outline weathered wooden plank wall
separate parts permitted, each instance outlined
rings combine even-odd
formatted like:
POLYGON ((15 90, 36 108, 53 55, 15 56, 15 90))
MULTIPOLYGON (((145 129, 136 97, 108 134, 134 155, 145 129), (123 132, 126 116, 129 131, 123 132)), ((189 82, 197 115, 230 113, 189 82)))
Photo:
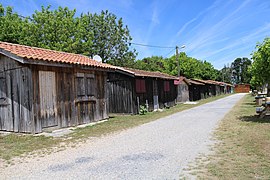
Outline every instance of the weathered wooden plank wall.
POLYGON ((108 118, 108 114, 106 88, 107 73, 88 68, 82 69, 81 65, 76 68, 57 67, 40 65, 23 65, 5 56, 0 55, 0 130, 8 131, 32 133, 41 133, 43 128, 54 126, 63 127, 73 126, 103 119, 108 118), (77 74, 83 74, 83 84, 79 84, 79 80, 77 74), (85 92, 82 96, 81 92, 85 92))
POLYGON ((108 104, 109 112, 112 113, 121 113, 132 114, 136 114, 135 104, 134 87, 134 78, 128 77, 127 76, 115 73, 110 73, 109 75, 107 87, 108 94, 107 92, 108 98, 108 104))
POLYGON ((109 76, 108 85, 109 107, 109 113, 126 113, 137 114, 139 109, 139 105, 146 105, 148 102, 148 111, 152 111, 156 108, 163 108, 165 103, 169 106, 175 105, 175 101, 177 97, 177 90, 173 80, 164 80, 156 78, 150 77, 131 77, 123 74, 117 73, 110 73, 109 76), (146 92, 136 92, 136 80, 145 80, 145 86, 146 92), (170 91, 164 93, 164 81, 169 81, 170 91))
POLYGON ((42 126, 42 127, 46 127, 57 126, 58 124, 56 117, 57 116, 56 101, 57 94, 56 93, 56 83, 55 72, 51 71, 39 71, 39 87, 40 107, 40 118, 42 126))
POLYGON ((215 85, 211 84, 209 88, 210 90, 210 96, 216 96, 216 92, 215 85))
MULTIPOLYGON (((137 109, 136 113, 138 113, 139 105, 146 105, 146 101, 148 102, 149 110, 149 111, 153 111, 154 109, 154 102, 153 85, 153 78, 144 78, 136 77, 136 79, 144 79, 145 81, 146 92, 144 93, 136 93, 135 91, 135 100, 134 98, 135 106, 136 111, 137 109), (137 100, 137 96, 139 99, 139 104, 138 106, 137 100)), ((134 89, 135 87, 135 82, 134 84, 134 89)))
POLYGON ((203 85, 197 85, 193 84, 189 86, 189 93, 190 101, 196 101, 201 99, 201 90, 199 89, 203 88, 201 86, 203 85))
POLYGON ((189 95, 188 84, 187 84, 183 82, 184 83, 182 83, 178 85, 179 87, 177 88, 179 96, 178 94, 178 97, 179 99, 176 101, 181 102, 185 102, 189 100, 189 95))
POLYGON ((43 128, 53 126, 62 127, 66 127, 93 122, 108 118, 108 114, 106 100, 106 90, 105 88, 107 76, 105 72, 90 70, 83 70, 79 68, 66 68, 42 66, 32 66, 33 71, 35 71, 33 76, 34 86, 34 109, 36 115, 33 119, 37 125, 36 130, 40 132, 43 128), (40 72, 53 73, 56 77, 49 80, 45 78, 44 82, 40 78, 40 72), (49 94, 47 89, 45 95, 40 88, 43 88, 38 84, 45 82, 45 87, 47 83, 49 88, 56 89, 49 94), (48 99, 46 104, 46 100, 40 98, 46 95, 48 99), (49 107, 44 113, 44 101, 46 106, 49 107), (54 84, 50 81, 55 81, 55 86, 54 84))
POLYGON ((159 104, 160 108, 164 108, 166 106, 164 105, 171 107, 175 105, 175 101, 177 97, 177 86, 174 85, 174 80, 167 80, 159 79, 158 82, 159 98, 160 99, 159 104), (164 82, 166 82, 166 80, 169 84, 169 91, 165 91, 164 88, 164 82))
POLYGON ((30 69, 26 67, 22 67, 19 63, 17 63, 9 58, 1 55, 0 60, 1 84, 1 95, 0 100, 1 98, 2 103, 0 103, 0 130, 12 131, 17 132, 32 132, 32 117, 30 112, 32 107, 32 94, 31 87, 32 89, 31 82, 32 84, 31 77, 31 73, 30 69))

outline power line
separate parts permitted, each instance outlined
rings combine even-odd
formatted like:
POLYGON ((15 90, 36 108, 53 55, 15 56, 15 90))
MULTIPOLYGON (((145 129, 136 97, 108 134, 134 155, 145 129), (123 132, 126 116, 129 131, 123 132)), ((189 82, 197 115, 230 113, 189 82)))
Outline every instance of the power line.
MULTIPOLYGON (((175 48, 173 50, 169 52, 166 56, 172 52, 176 47, 168 46, 162 46, 152 45, 137 43, 131 42, 129 43, 137 46, 143 46, 147 47, 158 48, 168 49, 175 48)), ((28 17, 18 14, 16 14, 20 17, 25 19, 29 19, 32 21, 34 20, 32 18, 28 16, 28 17)))
POLYGON ((174 48, 168 53, 163 57, 166 57, 172 53, 174 50, 175 52, 175 48, 174 48))
POLYGON ((136 45, 139 46, 151 47, 156 48, 162 48, 167 49, 176 48, 174 47, 166 46, 162 46, 150 45, 138 43, 135 43, 131 42, 130 44, 136 45))

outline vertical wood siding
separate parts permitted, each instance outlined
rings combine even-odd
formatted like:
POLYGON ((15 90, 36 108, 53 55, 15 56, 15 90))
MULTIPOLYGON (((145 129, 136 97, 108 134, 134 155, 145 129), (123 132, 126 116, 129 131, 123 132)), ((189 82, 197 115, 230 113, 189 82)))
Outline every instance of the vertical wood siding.
POLYGON ((55 72, 49 71, 39 71, 39 87, 40 107, 40 119, 42 126, 42 127, 46 127, 57 126, 58 125, 56 117, 57 116, 56 101, 56 83, 55 72))
POLYGON ((112 113, 118 113, 135 114, 136 112, 135 108, 135 104, 134 89, 135 91, 133 83, 134 84, 135 83, 133 78, 127 77, 126 76, 114 73, 110 73, 108 82, 107 86, 108 96, 108 104, 109 112, 112 113))
POLYGON ((79 67, 75 68, 53 67, 37 65, 23 65, 13 60, 2 55, 0 55, 0 130, 17 132, 34 133, 42 132, 42 129, 50 126, 65 127, 81 124, 108 118, 106 87, 107 72, 92 70, 83 70, 79 67), (81 87, 76 87, 77 83, 76 76, 77 73, 82 73, 86 79, 81 87), (77 88, 85 88, 87 94, 82 97, 77 95, 77 88))
POLYGON ((34 118, 37 125, 37 131, 42 131, 42 128, 53 126, 62 127, 76 126, 76 125, 88 123, 108 118, 106 99, 105 93, 106 73, 104 72, 89 70, 85 70, 70 68, 59 68, 53 67, 33 66, 32 68, 35 72, 33 78, 39 81, 34 81, 34 104, 36 117, 34 118), (54 89, 49 91, 43 92, 40 88, 46 89, 41 86, 40 83, 44 83, 43 80, 50 84, 47 88, 54 89), (39 75, 45 73, 47 77, 42 80, 40 79, 39 75), (49 96, 48 101, 44 100, 44 96, 49 96), (55 84, 51 82, 55 80, 55 84))
POLYGON ((179 84, 177 89, 178 91, 178 100, 176 101, 181 102, 185 102, 189 100, 189 96, 188 83, 187 85, 184 81, 183 83, 179 84))
POLYGON ((109 113, 126 113, 137 114, 140 105, 146 105, 146 102, 148 102, 149 111, 153 111, 155 108, 159 107, 163 108, 165 102, 169 106, 175 105, 175 100, 177 96, 177 91, 173 80, 169 80, 170 91, 164 92, 164 80, 159 79, 150 77, 145 78, 139 77, 131 77, 118 73, 110 73, 109 75, 108 86, 107 91, 108 89, 109 103, 109 113), (144 80, 145 84, 146 92, 136 92, 136 80, 144 80))
POLYGON ((32 102, 33 101, 31 87, 32 89, 31 72, 29 68, 20 66, 19 64, 4 56, 0 56, 0 62, 1 70, 0 68, 1 76, 1 85, 0 89, 1 93, 0 112, 0 130, 12 131, 17 132, 32 132, 32 118, 31 114, 32 102))

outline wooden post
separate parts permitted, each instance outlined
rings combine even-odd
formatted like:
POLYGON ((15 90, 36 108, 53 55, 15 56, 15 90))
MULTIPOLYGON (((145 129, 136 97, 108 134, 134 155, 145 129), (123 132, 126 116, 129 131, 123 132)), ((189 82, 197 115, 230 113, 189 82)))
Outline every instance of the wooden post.
POLYGON ((176 46, 176 59, 178 71, 178 77, 180 77, 180 67, 178 57, 178 48, 180 47, 176 46))
POLYGON ((137 97, 138 110, 138 113, 140 113, 140 108, 139 97, 137 97))

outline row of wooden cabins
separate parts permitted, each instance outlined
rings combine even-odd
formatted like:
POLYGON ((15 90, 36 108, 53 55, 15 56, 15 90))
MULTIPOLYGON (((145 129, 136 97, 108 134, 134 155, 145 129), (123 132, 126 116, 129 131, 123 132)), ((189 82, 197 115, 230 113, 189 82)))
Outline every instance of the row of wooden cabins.
POLYGON ((189 100, 191 101, 195 101, 206 98, 223 94, 233 93, 233 85, 227 83, 210 80, 204 80, 194 79, 190 79, 189 82, 189 100))
POLYGON ((0 130, 5 131, 28 133, 41 133, 45 128, 52 127, 62 128, 84 124, 109 118, 109 113, 116 113, 137 114, 141 105, 146 105, 149 111, 157 110, 161 108, 174 106, 176 103, 189 100, 193 101, 210 96, 213 96, 230 91, 227 84, 214 81, 205 81, 193 79, 190 80, 183 77, 179 78, 158 72, 152 72, 118 67, 95 61, 85 56, 81 55, 38 48, 8 43, 4 42, 0 42, 0 130))

